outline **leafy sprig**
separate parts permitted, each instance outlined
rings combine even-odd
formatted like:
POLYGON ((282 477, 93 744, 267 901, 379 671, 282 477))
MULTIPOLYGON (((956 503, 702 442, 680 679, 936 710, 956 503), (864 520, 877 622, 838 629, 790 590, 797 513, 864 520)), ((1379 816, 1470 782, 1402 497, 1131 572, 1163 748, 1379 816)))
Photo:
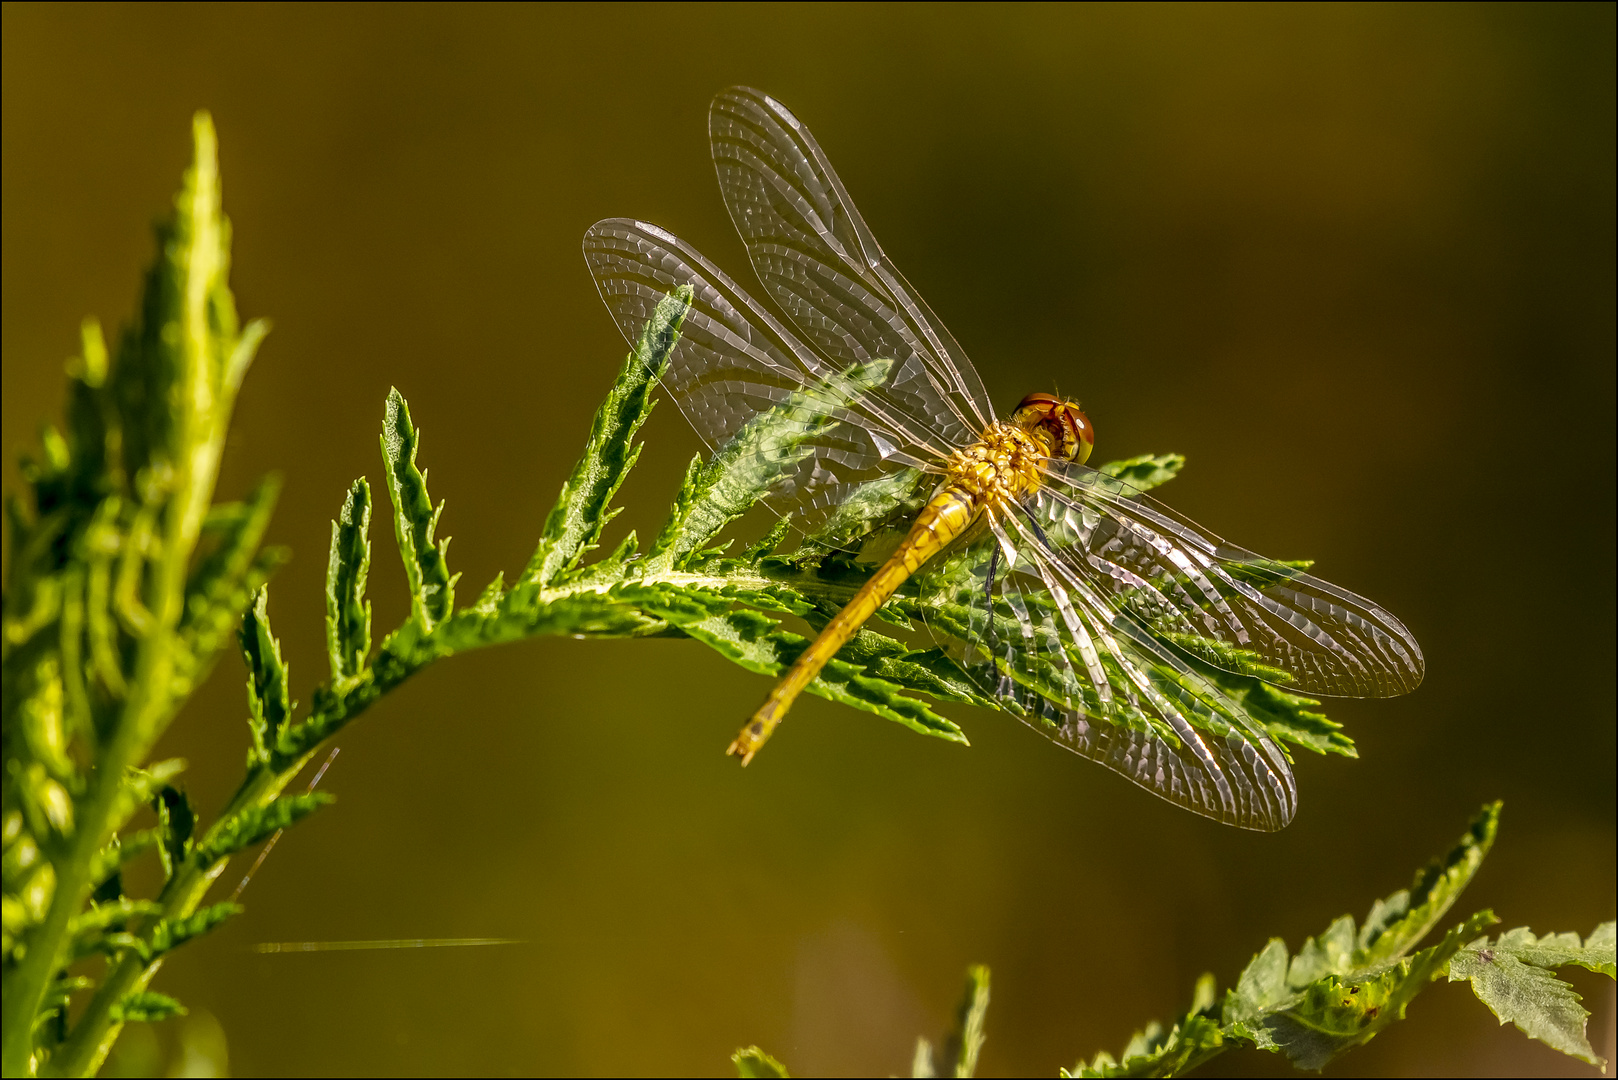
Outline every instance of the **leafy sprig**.
MULTIPOLYGON (((1211 973, 1198 979, 1189 1009, 1167 1028, 1155 1021, 1136 1033, 1118 1057, 1105 1052, 1060 1073, 1063 1077, 1167 1077, 1181 1075, 1231 1049, 1246 1048, 1282 1053, 1297 1067, 1316 1071, 1404 1017, 1411 999, 1435 981, 1467 982, 1502 1023, 1513 1022, 1523 1032, 1565 1054, 1604 1068, 1585 1037, 1588 1015, 1573 988, 1554 973, 1572 965, 1614 977, 1614 922, 1604 923, 1583 939, 1574 932, 1537 937, 1527 929, 1511 930, 1492 939, 1481 934, 1498 920, 1486 908, 1453 925, 1432 946, 1416 949, 1439 926, 1492 847, 1498 829, 1500 803, 1485 806, 1450 852, 1421 869, 1410 888, 1375 902, 1362 925, 1346 914, 1292 955, 1280 939, 1272 939, 1242 971, 1234 987, 1221 996, 1211 973)), ((972 1076, 982 1042, 989 981, 987 968, 974 967, 943 1057, 945 1075, 972 1076)), ((786 1067, 755 1045, 731 1055, 739 1076, 786 1077, 786 1067)), ((919 1039, 911 1072, 918 1077, 940 1076, 930 1042, 919 1039)))
MULTIPOLYGON (((0 615, 3 825, 3 1038, 0 1065, 6 1075, 95 1073, 124 1025, 178 1014, 183 1006, 147 988, 162 957, 241 911, 234 902, 205 902, 229 859, 329 804, 327 795, 283 793, 310 760, 377 700, 432 663, 479 647, 545 635, 691 638, 753 673, 779 675, 809 643, 782 623, 790 615, 818 627, 856 592, 870 568, 839 541, 874 524, 902 522, 917 493, 914 474, 863 487, 820 533, 791 548, 786 521, 732 553, 719 534, 804 459, 807 442, 859 388, 883 377, 886 361, 854 367, 752 419, 729 445, 693 463, 645 552, 633 533, 600 554, 616 495, 642 450, 637 439, 692 300, 687 289, 664 298, 623 364, 525 567, 509 586, 502 574, 460 607, 446 538, 438 537, 445 507, 428 492, 424 436, 397 389, 385 400, 379 448, 411 614, 377 642, 370 604, 372 485, 362 476, 347 489, 331 531, 323 625, 330 671, 300 709, 271 619, 268 581, 286 553, 261 545, 280 483, 266 476, 241 503, 213 503, 214 482, 235 397, 268 324, 239 322, 228 286, 229 248, 211 122, 201 113, 194 122, 195 156, 142 292, 136 322, 109 351, 97 323, 84 324, 79 357, 69 364, 65 431, 45 427, 37 456, 23 463, 29 498, 7 500, 11 558, 0 615), (167 724, 217 660, 233 629, 247 669, 246 769, 238 790, 218 814, 200 816, 177 783, 185 763, 147 760, 167 724), (161 863, 164 883, 155 898, 125 895, 123 866, 150 853, 161 863)), ((915 589, 902 592, 830 662, 808 690, 934 737, 965 744, 962 728, 936 710, 941 701, 1016 712, 1015 704, 985 695, 939 647, 910 645, 894 628, 913 628, 925 612, 915 589)), ((1353 743, 1308 700, 1260 681, 1271 674, 1214 641, 1180 642, 1199 670, 1290 747, 1354 756, 1353 743)), ((1545 970, 1536 958, 1598 944, 1516 936, 1491 944, 1459 939, 1449 953, 1478 970, 1470 979, 1521 1024, 1542 1024, 1537 997, 1513 994, 1512 965, 1545 970)), ((1211 1038, 1282 1041, 1279 989, 1256 985, 1255 996, 1235 998, 1225 1030, 1202 1007, 1135 1056, 1191 1061, 1211 1038)), ((988 991, 982 971, 939 1058, 923 1043, 917 1057, 964 1076, 974 1067, 988 991)), ((1411 964, 1384 928, 1434 921, 1432 889, 1376 924, 1377 963, 1411 964)), ((1184 459, 1168 454, 1121 461, 1103 469, 1142 491, 1174 478, 1184 459)), ((1429 956, 1385 987, 1388 1003, 1440 961, 1429 956)), ((925 615, 943 625, 964 624, 965 612, 931 599, 925 615)), ((1252 572, 1283 576, 1293 564, 1275 563, 1252 572)), ((749 1067, 775 1067, 760 1053, 749 1067)))

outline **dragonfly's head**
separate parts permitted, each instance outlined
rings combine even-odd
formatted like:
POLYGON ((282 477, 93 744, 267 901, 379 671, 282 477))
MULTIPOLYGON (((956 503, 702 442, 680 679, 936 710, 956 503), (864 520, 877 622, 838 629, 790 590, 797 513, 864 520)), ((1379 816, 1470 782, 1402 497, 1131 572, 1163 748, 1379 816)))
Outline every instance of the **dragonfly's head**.
POLYGON ((1076 402, 1062 400, 1048 393, 1036 392, 1024 398, 1013 415, 1012 422, 1045 444, 1050 457, 1059 460, 1084 463, 1091 453, 1094 443, 1094 427, 1076 402))

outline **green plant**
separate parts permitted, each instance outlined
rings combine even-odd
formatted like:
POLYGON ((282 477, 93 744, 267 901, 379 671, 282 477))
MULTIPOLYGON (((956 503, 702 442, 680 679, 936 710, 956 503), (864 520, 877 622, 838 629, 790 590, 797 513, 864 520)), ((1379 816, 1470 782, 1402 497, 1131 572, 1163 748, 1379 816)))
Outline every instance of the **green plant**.
MULTIPOLYGON (((615 511, 610 504, 641 451, 636 439, 691 300, 680 291, 664 299, 620 370, 526 566, 509 585, 501 575, 460 607, 439 518, 417 458, 422 436, 397 390, 385 402, 381 450, 392 524, 411 600, 409 616, 374 645, 370 603, 372 488, 364 477, 351 484, 333 526, 325 591, 329 673, 300 712, 270 619, 267 582, 286 554, 261 543, 279 488, 268 476, 240 503, 213 503, 215 476, 234 400, 268 325, 238 322, 228 284, 230 228, 222 212, 212 123, 200 113, 194 122, 195 156, 143 287, 138 317, 110 355, 95 322, 85 323, 81 356, 70 363, 65 429, 44 428, 39 457, 23 462, 28 499, 8 499, 10 550, 3 607, 3 957, 4 1026, 0 1065, 6 1075, 94 1073, 126 1024, 174 1016, 183 1006, 148 987, 168 953, 240 911, 232 901, 205 902, 230 859, 326 805, 324 793, 283 794, 290 783, 352 719, 428 664, 481 646, 545 635, 694 638, 749 671, 777 675, 807 644, 781 622, 794 615, 819 628, 853 593, 867 572, 859 560, 811 537, 786 552, 787 521, 737 551, 715 538, 774 483, 755 448, 786 465, 837 395, 804 395, 758 417, 709 459, 693 459, 666 521, 643 553, 634 534, 592 558, 615 511), (249 674, 246 774, 227 806, 203 822, 175 782, 185 763, 147 760, 158 738, 213 665, 234 631, 249 674), (125 895, 122 866, 141 856, 158 860, 166 881, 155 898, 125 895)), ((961 728, 933 709, 936 700, 1014 711, 1019 706, 983 695, 944 653, 868 627, 843 649, 810 690, 929 735, 965 744, 961 728)), ((1354 757, 1353 742, 1310 701, 1241 674, 1200 666, 1286 745, 1354 757)), ((1184 460, 1168 455, 1136 458, 1104 468, 1143 490, 1172 479, 1184 460)), ((901 507, 879 484, 844 509, 876 522, 901 507)), ((913 627, 924 604, 907 592, 878 613, 889 629, 913 627)), ((946 599, 925 606, 928 618, 961 624, 967 617, 946 599)), ((1245 658, 1212 642, 1183 643, 1240 669, 1245 658)), ((1254 568, 1255 574, 1285 574, 1289 563, 1254 568)))
MULTIPOLYGON (((1075 1077, 1164 1077, 1181 1075, 1230 1049, 1255 1048, 1282 1054, 1300 1068, 1317 1070, 1404 1017, 1407 1006, 1422 989, 1440 979, 1469 982, 1476 996, 1499 1018, 1563 1053, 1604 1068, 1586 1038, 1587 1013, 1573 987, 1555 975, 1558 968, 1576 966, 1615 977, 1615 922, 1604 923, 1583 939, 1573 932, 1539 937, 1523 927, 1490 938, 1482 932, 1499 921, 1487 908, 1450 927, 1436 944, 1413 951, 1439 924, 1480 867, 1495 840, 1501 804, 1485 806, 1450 852, 1419 871, 1411 887, 1375 902, 1361 927, 1345 914, 1291 956, 1281 939, 1272 939, 1243 970, 1234 987, 1221 996, 1211 973, 1198 979, 1190 1009, 1168 1029, 1155 1021, 1136 1033, 1118 1058, 1104 1052, 1059 1075, 1075 1077)), ((942 1060, 952 1076, 973 1076, 988 1002, 988 970, 974 967, 942 1060)), ((786 1067, 756 1046, 736 1051, 732 1058, 741 1077, 786 1077, 786 1067)), ((912 1076, 938 1076, 930 1043, 918 1039, 912 1076)))

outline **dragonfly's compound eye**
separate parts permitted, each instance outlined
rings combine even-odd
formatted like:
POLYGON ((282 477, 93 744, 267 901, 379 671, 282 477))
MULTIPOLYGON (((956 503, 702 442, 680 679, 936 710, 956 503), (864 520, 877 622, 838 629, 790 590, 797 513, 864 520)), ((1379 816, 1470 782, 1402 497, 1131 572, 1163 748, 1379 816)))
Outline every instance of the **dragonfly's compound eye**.
POLYGON ((1029 432, 1037 435, 1046 443, 1053 458, 1081 462, 1086 461, 1094 445, 1094 430, 1091 423, 1075 402, 1067 402, 1045 393, 1033 393, 1024 398, 1013 416, 1013 422, 1029 432))
POLYGON ((1042 392, 1034 392, 1026 396, 1019 404, 1017 412, 1022 413, 1026 410, 1037 409, 1041 411, 1048 411, 1049 407, 1061 404, 1060 399, 1048 393, 1042 392))
POLYGON ((1073 428, 1077 443, 1072 459, 1082 464, 1087 461, 1094 446, 1095 438, 1094 427, 1087 415, 1078 408, 1076 404, 1069 404, 1066 408, 1066 413, 1073 428))

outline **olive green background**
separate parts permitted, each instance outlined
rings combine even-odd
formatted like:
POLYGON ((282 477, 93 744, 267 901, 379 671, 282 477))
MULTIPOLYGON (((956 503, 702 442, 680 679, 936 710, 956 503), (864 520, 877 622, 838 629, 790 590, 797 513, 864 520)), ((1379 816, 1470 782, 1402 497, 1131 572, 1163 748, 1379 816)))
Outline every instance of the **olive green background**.
MULTIPOLYGON (((974 745, 952 746, 812 698, 745 773, 721 752, 766 685, 691 642, 544 640, 452 659, 405 685, 349 730, 324 785, 342 801, 285 838, 246 893, 247 915, 172 959, 155 985, 220 1021, 236 1073, 718 1073, 732 1047, 759 1042, 801 1074, 906 1070, 915 1035, 942 1032, 968 962, 990 963, 995 981, 984 1074, 1051 1073, 1183 1008, 1201 970, 1228 984, 1270 933, 1291 943, 1400 886, 1488 799, 1506 800, 1501 842, 1464 902, 1540 930, 1588 930, 1615 913, 1614 580, 1614 5, 1217 7, 61 7, 10 4, 3 11, 3 407, 7 489, 40 417, 54 415, 81 316, 127 319, 156 218, 177 188, 195 107, 216 116, 241 311, 276 322, 241 399, 220 485, 234 496, 271 468, 287 479, 271 538, 296 552, 272 588, 272 611, 303 698, 324 670, 321 587, 330 520, 353 476, 380 478, 376 438, 389 385, 409 397, 464 594, 521 566, 625 350, 578 255, 581 232, 599 217, 633 214, 675 230, 744 281, 751 279, 706 158, 705 108, 714 91, 742 81, 777 95, 814 129, 884 246, 968 348, 999 406, 1052 386, 1080 397, 1099 430, 1098 460, 1174 449, 1191 463, 1162 497, 1219 533, 1274 557, 1316 557, 1321 575, 1378 599, 1407 622, 1428 651, 1427 683, 1404 700, 1330 703, 1360 745, 1362 760, 1300 758, 1298 820, 1277 836, 1239 832, 1181 812, 999 715, 952 708, 974 745), (479 936, 522 939, 488 948, 263 956, 254 942, 479 936)), ((1434 987, 1396 1027, 1331 1071, 1348 1074, 1594 1073, 1496 1024, 1464 987, 1434 987)), ((216 809, 237 780, 246 739, 240 664, 227 658, 159 748, 191 759, 190 795, 216 809)), ((658 409, 613 534, 655 526, 697 441, 674 408, 658 409)), ((402 575, 383 520, 372 581, 379 631, 406 613, 402 575)), ((1613 984, 1584 978, 1595 1046, 1612 1055, 1613 984)), ((1215 1071, 1288 1071, 1279 1059, 1231 1055, 1215 1071)), ((139 1068, 151 1036, 136 1034, 118 1067, 139 1068)))

